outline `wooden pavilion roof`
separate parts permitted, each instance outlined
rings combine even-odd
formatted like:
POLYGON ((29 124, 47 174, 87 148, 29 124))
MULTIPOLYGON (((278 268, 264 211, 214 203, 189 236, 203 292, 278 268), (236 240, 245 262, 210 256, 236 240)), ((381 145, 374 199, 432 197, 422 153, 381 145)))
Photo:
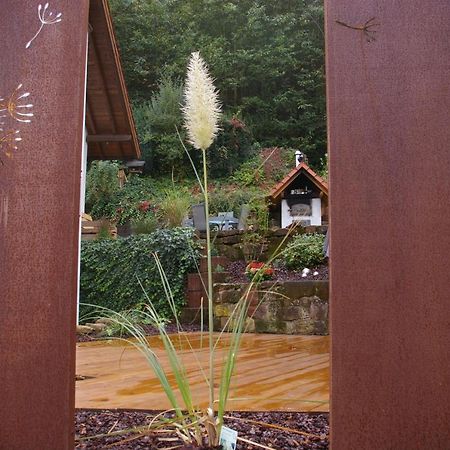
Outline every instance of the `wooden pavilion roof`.
POLYGON ((299 176, 303 174, 312 181, 325 196, 328 196, 328 183, 311 169, 305 162, 303 162, 289 172, 271 191, 268 197, 270 200, 275 201, 281 198, 284 192, 293 181, 299 176))
POLYGON ((90 30, 89 36, 86 120, 88 148, 88 159, 93 160, 112 159, 127 160, 140 158, 141 154, 122 69, 111 16, 107 0, 90 0, 89 20, 90 30))

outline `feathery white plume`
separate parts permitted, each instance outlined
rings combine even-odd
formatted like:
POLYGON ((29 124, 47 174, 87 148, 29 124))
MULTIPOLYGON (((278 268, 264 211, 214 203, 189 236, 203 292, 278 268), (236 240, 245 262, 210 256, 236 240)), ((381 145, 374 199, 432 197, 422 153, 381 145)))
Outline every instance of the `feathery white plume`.
POLYGON ((183 112, 185 120, 185 128, 187 129, 189 142, 196 148, 202 150, 206 150, 213 142, 219 130, 218 124, 221 113, 220 104, 218 98, 218 93, 208 72, 206 64, 198 52, 193 52, 188 65, 184 96, 185 103, 183 108, 183 112))

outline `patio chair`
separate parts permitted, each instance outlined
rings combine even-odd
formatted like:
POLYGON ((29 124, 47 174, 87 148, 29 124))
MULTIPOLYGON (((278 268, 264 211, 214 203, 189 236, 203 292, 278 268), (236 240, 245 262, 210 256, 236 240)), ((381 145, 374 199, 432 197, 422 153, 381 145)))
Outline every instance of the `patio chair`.
POLYGON ((247 222, 250 210, 250 206, 247 204, 245 204, 241 206, 241 208, 239 217, 238 230, 245 230, 247 227, 247 222))
POLYGON ((207 230, 206 229, 207 224, 205 207, 204 203, 199 203, 201 204, 193 205, 192 207, 193 225, 195 229, 202 232, 207 230))

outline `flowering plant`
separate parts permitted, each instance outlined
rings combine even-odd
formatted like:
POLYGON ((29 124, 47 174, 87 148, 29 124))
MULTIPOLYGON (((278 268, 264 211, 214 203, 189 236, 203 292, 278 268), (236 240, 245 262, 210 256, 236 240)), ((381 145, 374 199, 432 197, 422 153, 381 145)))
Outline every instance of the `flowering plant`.
POLYGON ((149 201, 141 201, 138 206, 138 209, 143 212, 147 212, 151 206, 149 201))
POLYGON ((246 268, 245 273, 249 280, 256 282, 268 280, 272 278, 274 274, 274 271, 272 267, 264 262, 253 261, 248 264, 246 268))

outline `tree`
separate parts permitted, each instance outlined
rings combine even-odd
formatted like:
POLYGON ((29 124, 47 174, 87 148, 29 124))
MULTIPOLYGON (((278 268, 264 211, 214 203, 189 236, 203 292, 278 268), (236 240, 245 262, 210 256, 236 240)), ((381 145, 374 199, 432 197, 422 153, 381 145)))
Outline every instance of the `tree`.
POLYGON ((264 146, 287 146, 300 149, 308 154, 310 163, 318 165, 326 150, 324 59, 323 12, 322 2, 318 0, 286 0, 279 2, 264 0, 112 0, 112 7, 126 75, 134 105, 150 100, 163 73, 175 79, 183 77, 190 52, 199 50, 209 65, 220 91, 227 117, 237 114, 252 132, 254 139, 264 146))

